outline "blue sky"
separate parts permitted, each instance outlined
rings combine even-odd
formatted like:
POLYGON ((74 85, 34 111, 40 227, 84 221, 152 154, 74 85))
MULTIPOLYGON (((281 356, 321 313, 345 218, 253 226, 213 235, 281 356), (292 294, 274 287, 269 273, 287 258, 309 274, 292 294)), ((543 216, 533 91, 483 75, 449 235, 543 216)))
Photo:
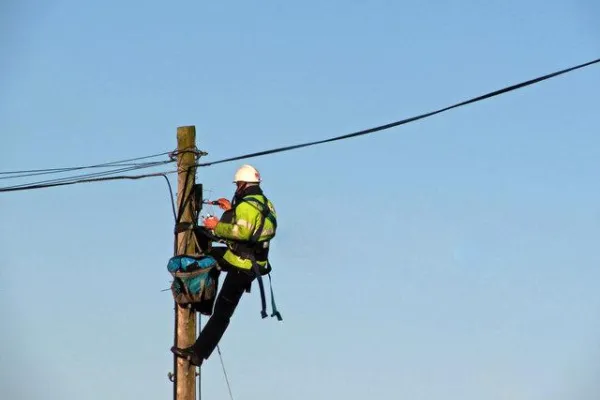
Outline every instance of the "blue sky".
MULTIPOLYGON (((280 228, 272 253, 276 299, 286 321, 260 320, 258 291, 245 296, 221 345, 236 399, 399 399, 522 400, 597 399, 600 350, 600 257, 596 246, 600 238, 599 66, 594 66, 539 85, 372 136, 254 159, 279 214, 280 228)), ((90 164, 174 150, 177 125, 196 125, 199 148, 209 152, 206 161, 272 147, 328 137, 394 121, 600 56, 600 5, 592 1, 393 2, 389 1, 215 2, 97 1, 4 1, 0 7, 0 171, 90 164)), ((166 264, 172 253, 172 217, 164 179, 73 186, 0 195, 0 397, 16 399, 169 399, 173 313, 166 264)), ((216 196, 231 196, 231 178, 240 162, 201 169, 197 178, 216 196)), ((227 391, 216 354, 203 368, 204 398, 227 399, 227 391)))

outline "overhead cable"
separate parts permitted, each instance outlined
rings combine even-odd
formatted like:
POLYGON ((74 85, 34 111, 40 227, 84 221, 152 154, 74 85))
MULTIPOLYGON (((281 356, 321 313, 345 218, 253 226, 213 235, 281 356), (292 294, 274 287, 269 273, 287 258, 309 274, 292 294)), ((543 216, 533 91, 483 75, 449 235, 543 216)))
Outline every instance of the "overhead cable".
POLYGON ((598 59, 532 79, 481 95, 440 109, 383 125, 327 139, 309 142, 266 150, 223 159, 211 162, 197 163, 197 167, 203 167, 262 156, 331 142, 347 139, 381 131, 423 119, 463 106, 513 91, 577 70, 600 62, 600 57, 598 59))
MULTIPOLYGON (((105 168, 124 165, 127 167, 113 169, 106 171, 68 176, 33 182, 10 186, 0 187, 0 192, 5 192, 22 190, 37 189, 81 183, 101 181, 105 181, 110 179, 95 179, 114 175, 120 173, 129 172, 141 169, 160 166, 176 161, 175 157, 180 153, 193 152, 200 156, 206 155, 207 153, 195 149, 188 149, 178 150, 171 152, 166 152, 151 156, 140 157, 135 159, 123 160, 101 164, 105 168), (129 161, 152 157, 169 154, 170 160, 130 164, 125 163, 129 161)), ((176 172, 172 170, 163 172, 156 174, 147 174, 135 176, 121 176, 115 177, 109 180, 128 179, 139 179, 154 176, 159 176, 162 174, 170 174, 176 172)), ((75 169, 93 168, 96 166, 86 166, 84 167, 71 167, 75 169)))
MULTIPOLYGON (((97 168, 109 167, 125 165, 128 163, 161 156, 168 155, 171 153, 169 152, 163 152, 157 154, 121 160, 108 162, 92 165, 83 166, 67 167, 56 168, 36 169, 27 170, 11 171, 6 171, 0 172, 0 175, 31 174, 54 173, 67 172, 86 169, 97 168)), ((143 165, 141 164, 132 164, 135 165, 143 165)))
MULTIPOLYGON (((9 189, 19 189, 21 188, 26 189, 30 187, 44 187, 59 186, 55 184, 62 183, 75 182, 88 180, 92 178, 104 177, 121 173, 135 171, 143 168, 147 168, 146 166, 140 167, 133 166, 135 167, 126 167, 114 169, 106 171, 91 173, 75 175, 45 180, 22 184, 4 187, 0 188, 0 191, 9 191, 9 189)), ((161 163, 154 165, 155 166, 163 164, 161 163)))
POLYGON ((79 167, 48 170, 39 170, 39 172, 27 172, 23 173, 7 172, 0 176, 0 180, 7 180, 19 178, 24 178, 43 175, 51 175, 87 169, 103 169, 117 167, 136 167, 137 169, 153 167, 154 166, 167 164, 173 162, 169 160, 169 161, 150 162, 138 163, 116 163, 108 165, 103 165, 79 167))
POLYGON ((135 180, 153 177, 159 177, 178 172, 176 171, 165 171, 167 172, 162 172, 138 175, 128 175, 106 176, 92 178, 88 178, 68 181, 61 182, 30 184, 32 185, 0 188, 0 192, 6 192, 21 191, 47 188, 51 187, 64 186, 82 183, 98 182, 102 181, 121 180, 135 180))
MULTIPOLYGON (((574 71, 600 62, 600 58, 594 60, 516 84, 475 97, 447 107, 383 125, 332 138, 266 150, 204 163, 197 163, 194 167, 203 167, 292 150, 351 138, 381 131, 429 117, 463 106, 513 91, 574 71)), ((0 187, 0 192, 6 192, 44 188, 90 182, 124 179, 139 179, 170 174, 176 171, 140 175, 118 176, 107 176, 138 169, 152 167, 171 162, 177 152, 167 152, 154 155, 100 164, 102 166, 116 166, 123 163, 169 154, 171 161, 166 161, 142 163, 118 169, 91 174, 79 175, 6 187, 0 187)), ((0 174, 6 174, 48 172, 54 170, 73 170, 87 168, 93 168, 97 166, 86 166, 80 167, 4 172, 0 174)), ((196 149, 187 149, 182 152, 190 151, 202 156, 208 155, 196 149)))

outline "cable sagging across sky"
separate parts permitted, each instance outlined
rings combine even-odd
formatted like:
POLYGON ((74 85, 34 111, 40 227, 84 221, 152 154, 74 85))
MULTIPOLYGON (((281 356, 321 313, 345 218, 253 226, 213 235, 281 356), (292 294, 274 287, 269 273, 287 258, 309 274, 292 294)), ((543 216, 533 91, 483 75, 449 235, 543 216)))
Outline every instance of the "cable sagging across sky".
POLYGON ((203 167, 262 156, 272 154, 283 152, 326 143, 348 139, 381 131, 420 120, 463 106, 474 103, 541 82, 600 62, 600 58, 594 60, 532 79, 484 94, 437 110, 425 113, 398 121, 375 127, 327 139, 276 148, 223 159, 211 162, 201 163, 197 164, 198 167, 203 167))
MULTIPOLYGON (((57 173, 93 168, 101 168, 122 167, 107 171, 78 175, 4 187, 0 187, 0 192, 7 192, 46 188, 81 183, 125 179, 139 179, 170 174, 177 171, 169 171, 157 173, 138 175, 130 175, 110 176, 119 173, 128 172, 144 168, 154 167, 174 162, 175 152, 166 152, 158 154, 94 165, 75 167, 29 170, 6 172, 0 172, 0 175, 9 175, 6 177, 26 177, 40 174, 57 173), (155 157, 169 154, 170 160, 132 164, 126 163, 155 157)), ((203 167, 288 151, 321 144, 344 140, 381 131, 427 118, 460 107, 475 103, 513 91, 524 88, 555 77, 599 63, 600 58, 594 60, 499 89, 455 104, 439 109, 397 121, 347 134, 326 139, 270 149, 209 162, 197 163, 194 167, 203 167)), ((195 149, 186 149, 185 151, 191 151, 203 157, 208 154, 195 149)))

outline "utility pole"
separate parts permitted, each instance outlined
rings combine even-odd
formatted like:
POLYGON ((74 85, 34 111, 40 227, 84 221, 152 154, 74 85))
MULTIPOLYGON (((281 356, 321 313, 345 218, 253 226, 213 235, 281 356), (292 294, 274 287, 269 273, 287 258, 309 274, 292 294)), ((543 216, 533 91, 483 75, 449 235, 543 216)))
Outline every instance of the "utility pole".
MULTIPOLYGON (((193 210, 194 198, 190 198, 194 193, 197 152, 196 154, 195 126, 182 126, 177 128, 177 157, 178 173, 177 208, 181 214, 179 223, 193 223, 194 214, 193 210)), ((175 357, 174 365, 175 375, 174 400, 196 400, 196 367, 183 358, 175 357)), ((188 347, 195 342, 197 321, 196 313, 190 309, 182 307, 175 303, 175 316, 176 330, 175 345, 181 348, 188 347)), ((177 234, 176 241, 176 255, 195 254, 195 242, 192 236, 194 230, 186 230, 177 234)))

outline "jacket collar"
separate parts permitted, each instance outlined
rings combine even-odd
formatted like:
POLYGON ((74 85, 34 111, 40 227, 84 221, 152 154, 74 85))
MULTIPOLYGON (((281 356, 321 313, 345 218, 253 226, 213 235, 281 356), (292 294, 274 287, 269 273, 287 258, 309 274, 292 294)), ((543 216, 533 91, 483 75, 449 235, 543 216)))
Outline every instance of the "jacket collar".
POLYGON ((234 196, 233 203, 235 204, 242 200, 245 197, 251 195, 263 195, 263 191, 259 185, 254 185, 246 188, 243 192, 239 193, 236 193, 234 196))

